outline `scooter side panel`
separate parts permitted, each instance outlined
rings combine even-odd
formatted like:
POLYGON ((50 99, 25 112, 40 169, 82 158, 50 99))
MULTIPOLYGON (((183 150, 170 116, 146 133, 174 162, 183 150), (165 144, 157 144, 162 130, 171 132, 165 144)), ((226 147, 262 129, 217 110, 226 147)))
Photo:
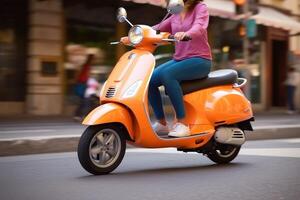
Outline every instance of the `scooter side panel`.
MULTIPOLYGON (((134 49, 134 50, 128 52, 123 55, 118 62, 114 68, 105 84, 106 85, 102 89, 100 98, 102 103, 109 102, 113 102, 111 101, 123 103, 127 105, 126 103, 133 100, 133 98, 140 100, 142 97, 139 96, 139 92, 137 90, 137 94, 128 99, 128 97, 124 98, 124 95, 128 88, 138 81, 142 81, 144 85, 148 78, 150 73, 151 74, 155 64, 155 60, 152 54, 146 51, 142 50, 138 50, 134 49), (115 91, 113 95, 109 96, 110 90, 112 89, 115 91)), ((141 85, 139 90, 143 88, 141 85)))
POLYGON ((213 135, 216 126, 224 124, 234 124, 243 121, 252 117, 253 115, 250 102, 248 101, 239 88, 235 88, 231 85, 226 85, 224 86, 219 86, 205 89, 201 90, 188 94, 184 96, 184 100, 186 112, 186 116, 184 120, 185 124, 189 124, 190 129, 192 134, 205 133, 205 132, 209 133, 213 135))
POLYGON ((205 112, 205 108, 204 104, 207 96, 207 91, 205 90, 201 90, 196 92, 188 94, 184 96, 184 101, 186 113, 186 116, 184 120, 184 123, 189 125, 192 134, 207 133, 211 134, 211 137, 215 131, 214 126, 214 125, 207 117, 205 112))
POLYGON ((251 104, 244 95, 242 91, 238 88, 234 88, 231 86, 220 86, 209 89, 209 94, 205 103, 205 111, 207 116, 209 120, 217 125, 224 124, 234 124, 238 122, 250 119, 253 115, 251 104))
POLYGON ((136 49, 126 53, 126 54, 122 57, 109 77, 108 81, 107 81, 101 98, 101 102, 104 103, 114 102, 125 105, 130 109, 133 125, 134 137, 134 141, 133 145, 151 148, 169 147, 186 148, 196 148, 202 146, 210 139, 214 132, 213 129, 206 133, 192 137, 165 139, 158 137, 152 128, 151 122, 149 118, 148 105, 148 86, 155 64, 155 60, 152 54, 146 51, 136 49), (133 84, 137 82, 141 80, 141 84, 138 88, 133 96, 129 97, 124 97, 124 95, 133 84), (114 88, 116 92, 112 97, 108 98, 106 96, 109 92, 109 88, 114 88), (131 65, 128 65, 129 61, 131 65))
POLYGON ((95 125, 111 123, 119 122, 125 126, 132 140, 134 140, 133 127, 131 117, 129 112, 124 106, 116 104, 117 103, 106 103, 96 108, 87 115, 82 123, 82 124, 87 125, 95 125))
MULTIPOLYGON (((134 139, 136 143, 143 141, 143 135, 148 135, 147 133, 151 132, 151 136, 155 137, 152 130, 151 123, 148 117, 148 109, 148 98, 146 97, 148 86, 149 81, 155 65, 155 60, 154 56, 150 53, 144 50, 139 50, 135 49, 128 52, 122 56, 107 80, 104 87, 101 92, 101 103, 104 105, 108 103, 116 103, 124 105, 129 109, 132 114, 131 119, 133 123, 133 127, 134 139), (141 82, 140 86, 136 90, 134 95, 130 96, 125 95, 126 91, 134 84, 139 81, 141 82), (109 97, 107 94, 110 94, 110 88, 114 88, 115 94, 109 97)), ((149 141, 154 141, 150 139, 149 141)))

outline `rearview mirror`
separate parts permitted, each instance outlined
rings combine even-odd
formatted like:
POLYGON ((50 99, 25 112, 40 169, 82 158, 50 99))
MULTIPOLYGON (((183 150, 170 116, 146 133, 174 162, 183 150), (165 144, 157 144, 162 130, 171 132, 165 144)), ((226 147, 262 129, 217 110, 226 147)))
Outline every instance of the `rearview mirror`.
POLYGON ((122 22, 126 21, 127 15, 127 14, 126 10, 122 7, 121 6, 118 10, 117 15, 117 20, 122 23, 122 22))

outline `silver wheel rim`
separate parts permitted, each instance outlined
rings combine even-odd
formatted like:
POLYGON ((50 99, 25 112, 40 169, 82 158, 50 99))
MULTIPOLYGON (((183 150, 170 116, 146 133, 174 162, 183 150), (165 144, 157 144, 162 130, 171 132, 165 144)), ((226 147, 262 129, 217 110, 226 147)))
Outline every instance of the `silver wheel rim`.
POLYGON ((106 168, 114 164, 118 158, 120 154, 121 150, 121 140, 117 132, 112 129, 104 129, 95 134, 90 143, 89 148, 89 154, 90 158, 94 165, 101 168, 106 168))
POLYGON ((218 156, 222 157, 223 158, 227 158, 232 156, 237 150, 237 148, 235 147, 230 151, 226 151, 226 153, 224 153, 220 150, 218 149, 214 150, 217 152, 218 156))

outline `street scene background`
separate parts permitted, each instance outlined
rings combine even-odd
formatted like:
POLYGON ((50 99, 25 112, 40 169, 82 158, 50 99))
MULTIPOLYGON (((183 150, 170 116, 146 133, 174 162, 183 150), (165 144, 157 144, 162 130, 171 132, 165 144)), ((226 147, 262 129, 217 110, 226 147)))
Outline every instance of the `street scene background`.
MULTIPOLYGON (((243 91, 252 104, 254 112, 253 132, 246 132, 247 140, 236 160, 227 165, 216 165, 200 154, 179 152, 172 148, 156 149, 135 148, 129 145, 123 162, 112 174, 105 176, 91 176, 80 166, 76 153, 79 138, 85 129, 81 122, 88 112, 100 105, 99 95, 101 88, 118 60, 124 53, 132 48, 119 45, 110 45, 110 42, 117 41, 123 36, 127 36, 130 26, 125 23, 119 23, 116 18, 116 12, 119 7, 124 7, 127 11, 129 20, 134 24, 144 24, 152 26, 159 23, 166 14, 166 2, 162 0, 17 0, 1 0, 0 15, 0 200, 28 199, 193 199, 298 199, 300 192, 300 81, 296 82, 293 100, 295 106, 291 107, 288 85, 291 69, 300 74, 300 0, 262 0, 248 1, 255 5, 247 20, 238 12, 234 0, 204 0, 209 9, 210 19, 208 35, 213 57, 213 70, 224 69, 235 69, 241 77, 246 78, 248 82, 243 91), (84 74, 84 70, 89 70, 89 90, 82 91, 78 86, 78 81, 84 74), (80 94, 85 100, 83 104, 80 98, 80 94)), ((173 45, 159 47, 154 54, 157 66, 171 59, 174 51, 173 45)), ((168 96, 163 94, 164 109, 171 121, 174 116, 168 96)))

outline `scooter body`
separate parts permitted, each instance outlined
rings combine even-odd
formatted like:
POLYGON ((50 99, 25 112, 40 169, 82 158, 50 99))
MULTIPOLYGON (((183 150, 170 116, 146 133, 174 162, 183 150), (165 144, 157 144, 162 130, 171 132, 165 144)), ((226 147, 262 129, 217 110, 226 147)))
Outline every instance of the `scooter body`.
MULTIPOLYGON (((175 138, 159 134, 154 131, 151 125, 148 98, 148 87, 155 65, 155 59, 153 53, 157 46, 169 44, 172 40, 169 33, 160 33, 145 25, 135 25, 130 30, 128 36, 121 39, 121 43, 132 46, 135 48, 122 56, 111 73, 108 79, 104 84, 100 93, 101 105, 95 109, 84 119, 83 124, 89 126, 80 138, 78 149, 78 157, 82 166, 91 173, 97 175, 111 173, 120 163, 124 157, 127 142, 133 145, 146 148, 156 148, 173 147, 185 152, 191 151, 205 154, 213 161, 217 163, 227 163, 231 161, 237 156, 241 146, 245 141, 244 130, 252 130, 250 121, 253 117, 251 104, 246 98, 240 88, 246 81, 239 85, 236 72, 232 70, 228 72, 232 75, 229 79, 217 71, 211 73, 207 79, 183 84, 184 102, 186 113, 184 123, 190 126, 191 136, 187 137, 175 138), (206 84, 204 88, 201 83, 206 84)), ((119 21, 126 20, 126 11, 120 9, 118 17, 121 16, 119 21)))
POLYGON ((214 135, 216 126, 234 124, 252 118, 252 112, 250 102, 246 99, 241 90, 230 85, 224 85, 209 88, 190 93, 184 96, 184 101, 186 112, 185 124, 188 124, 191 130, 191 137, 177 138, 159 137, 152 128, 149 114, 148 95, 148 90, 149 82, 155 66, 155 58, 149 51, 137 49, 135 49, 124 54, 116 65, 102 89, 100 96, 102 105, 87 116, 83 122, 84 125, 93 125, 117 122, 125 126, 130 137, 130 143, 137 146, 150 148, 171 147, 190 149, 198 148, 206 144, 214 135))

